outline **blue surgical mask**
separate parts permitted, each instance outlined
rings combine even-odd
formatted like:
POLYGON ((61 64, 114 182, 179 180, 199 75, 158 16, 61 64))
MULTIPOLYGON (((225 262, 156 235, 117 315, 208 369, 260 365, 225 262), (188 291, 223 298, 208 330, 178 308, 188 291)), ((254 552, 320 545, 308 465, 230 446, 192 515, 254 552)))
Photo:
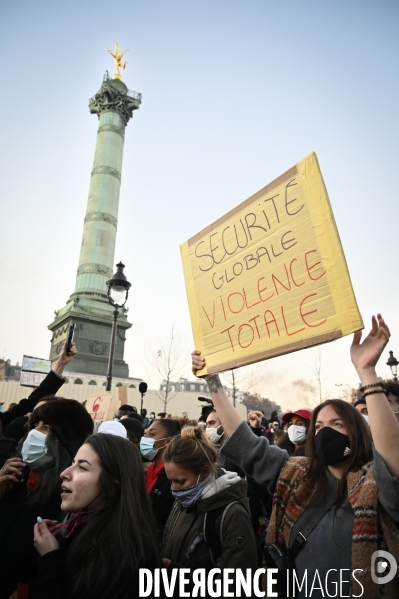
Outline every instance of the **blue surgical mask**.
MULTIPOLYGON (((199 482, 192 486, 180 489, 175 489, 171 488, 172 495, 178 500, 184 508, 192 507, 200 497, 204 489, 211 481, 213 477, 210 473, 203 481, 199 482)), ((199 481, 200 474, 198 478, 199 481)))
POLYGON ((151 461, 155 458, 156 455, 159 450, 164 448, 165 446, 158 448, 154 449, 154 445, 156 441, 164 440, 169 438, 169 437, 158 439, 142 437, 140 441, 140 449, 142 456, 151 461))
POLYGON ((46 444, 47 435, 35 429, 30 431, 23 444, 21 452, 23 461, 29 466, 31 470, 38 470, 48 465, 54 461, 54 457, 47 455, 46 444))

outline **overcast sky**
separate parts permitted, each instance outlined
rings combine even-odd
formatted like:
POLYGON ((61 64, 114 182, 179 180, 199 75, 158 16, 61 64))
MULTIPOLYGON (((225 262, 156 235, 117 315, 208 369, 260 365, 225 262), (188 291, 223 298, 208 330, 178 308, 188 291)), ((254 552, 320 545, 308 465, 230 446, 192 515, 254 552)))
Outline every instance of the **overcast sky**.
MULTIPOLYGON (((113 60, 107 53, 117 39, 129 62, 123 76, 129 89, 143 93, 142 105, 127 126, 115 261, 123 260, 132 288, 128 303, 132 329, 128 330, 125 355, 132 376, 148 378, 146 356, 153 356, 173 322, 187 348, 193 345, 179 249, 182 243, 313 151, 317 153, 341 238, 360 311, 368 328, 372 312, 382 311, 392 330, 390 348, 399 358, 398 291, 398 109, 399 3, 393 0, 275 1, 258 0, 146 1, 19 1, 1 3, 0 14, 2 143, 0 147, 1 239, 2 298, 0 355, 20 362, 23 354, 48 358, 51 334, 46 328, 74 290, 74 286, 96 138, 97 117, 88 113, 88 100, 100 87, 105 70, 113 71, 113 60)), ((308 402, 306 383, 312 382, 313 349, 267 361, 258 390, 287 408, 308 402)), ((357 385, 357 377, 349 359, 350 337, 323 346, 322 359, 325 395, 338 396, 336 384, 357 385)), ((387 350, 378 373, 388 377, 387 350)))

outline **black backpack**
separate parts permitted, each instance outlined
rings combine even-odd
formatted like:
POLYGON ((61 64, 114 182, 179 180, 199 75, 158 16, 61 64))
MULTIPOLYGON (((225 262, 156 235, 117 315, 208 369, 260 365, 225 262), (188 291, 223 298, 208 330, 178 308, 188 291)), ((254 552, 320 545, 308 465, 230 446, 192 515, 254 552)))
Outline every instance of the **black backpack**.
POLYGON ((203 526, 203 539, 208 543, 211 560, 214 566, 220 567, 223 544, 223 528, 224 520, 228 511, 231 506, 241 502, 237 501, 233 501, 227 505, 207 512, 204 519, 203 526))

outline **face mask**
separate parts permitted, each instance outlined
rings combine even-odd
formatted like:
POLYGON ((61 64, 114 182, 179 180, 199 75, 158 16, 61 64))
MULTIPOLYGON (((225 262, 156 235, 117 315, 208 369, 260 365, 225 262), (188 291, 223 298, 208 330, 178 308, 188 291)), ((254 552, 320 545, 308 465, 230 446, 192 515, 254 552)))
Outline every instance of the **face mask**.
POLYGON ((166 446, 161 447, 154 450, 154 445, 156 441, 168 439, 169 437, 158 439, 142 437, 140 441, 140 450, 142 455, 147 459, 152 461, 156 455, 158 451, 166 446))
POLYGON ((223 426, 219 424, 219 427, 215 428, 206 427, 205 432, 211 442, 212 443, 216 444, 220 440, 224 433, 223 429, 220 435, 217 430, 223 426))
POLYGON ((365 414, 362 414, 363 418, 365 419, 367 424, 368 424, 369 427, 370 425, 370 423, 369 416, 365 414))
POLYGON ((351 450, 349 446, 349 437, 346 435, 339 432, 328 426, 324 426, 314 437, 314 442, 317 456, 322 463, 326 465, 333 465, 341 463, 349 458, 351 453, 351 450))
POLYGON ((176 489, 171 488, 172 495, 181 503, 184 508, 192 507, 200 497, 205 487, 208 485, 212 478, 210 473, 202 482, 198 482, 200 474, 195 485, 181 489, 176 489))
POLYGON ((37 470, 53 462, 54 461, 54 457, 48 455, 46 451, 46 442, 47 436, 43 433, 35 429, 30 431, 23 444, 21 452, 23 461, 29 466, 31 470, 37 470))
POLYGON ((120 419, 116 417, 114 417, 113 420, 114 421, 120 422, 120 419))
POLYGON ((306 435, 307 431, 306 427, 292 424, 288 429, 288 436, 291 442, 296 445, 301 444, 306 439, 306 435))

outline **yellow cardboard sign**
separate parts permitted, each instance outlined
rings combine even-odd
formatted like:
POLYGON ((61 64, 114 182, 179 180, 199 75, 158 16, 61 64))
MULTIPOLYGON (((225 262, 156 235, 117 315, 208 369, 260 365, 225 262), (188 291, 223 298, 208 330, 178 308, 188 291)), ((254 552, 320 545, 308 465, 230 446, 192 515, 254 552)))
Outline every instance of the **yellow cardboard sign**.
POLYGON ((214 373, 263 360, 336 339, 364 327, 357 305, 344 255, 327 193, 315 153, 312 153, 264 188, 180 246, 195 346, 206 358, 207 367, 198 374, 214 373))

